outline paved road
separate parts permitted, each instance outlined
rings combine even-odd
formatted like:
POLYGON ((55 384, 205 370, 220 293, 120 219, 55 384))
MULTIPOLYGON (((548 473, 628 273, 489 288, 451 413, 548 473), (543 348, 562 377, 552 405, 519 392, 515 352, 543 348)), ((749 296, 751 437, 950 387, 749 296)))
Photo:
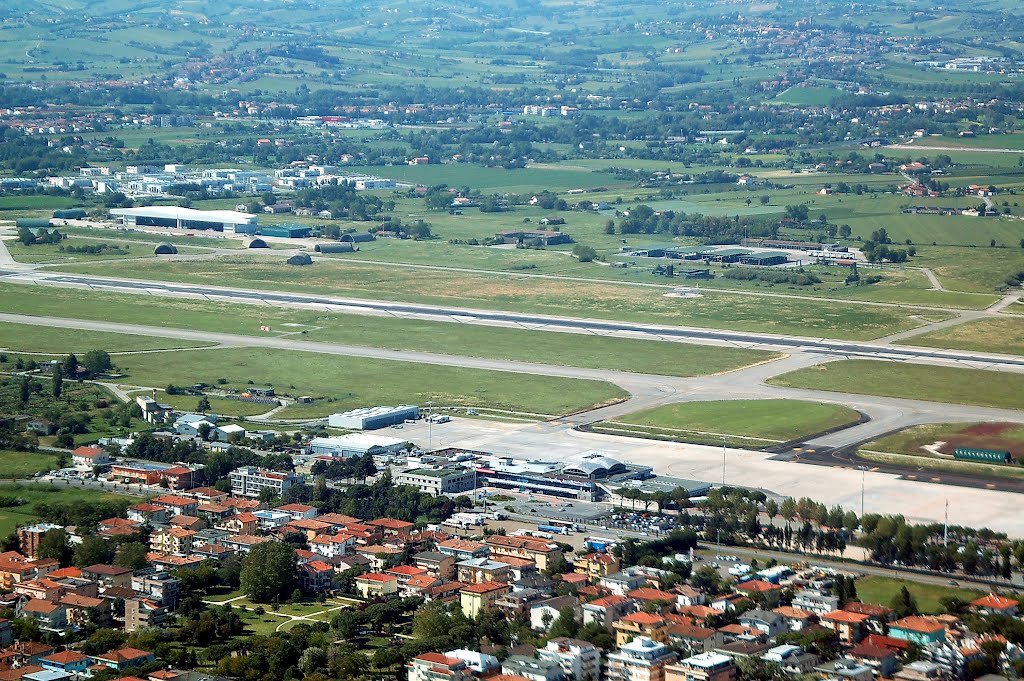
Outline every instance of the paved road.
MULTIPOLYGON (((186 297, 251 304, 321 309, 362 314, 382 314, 459 323, 508 326, 553 331, 569 331, 686 342, 826 354, 837 356, 920 362, 950 362, 1002 370, 1024 370, 1024 357, 1009 355, 889 345, 884 342, 860 342, 664 325, 648 324, 444 306, 332 297, 306 294, 178 284, 165 282, 132 280, 96 276, 0 270, 0 279, 10 282, 79 287, 162 296, 186 297)), ((976 311, 961 314, 961 321, 979 318, 991 313, 976 311)))

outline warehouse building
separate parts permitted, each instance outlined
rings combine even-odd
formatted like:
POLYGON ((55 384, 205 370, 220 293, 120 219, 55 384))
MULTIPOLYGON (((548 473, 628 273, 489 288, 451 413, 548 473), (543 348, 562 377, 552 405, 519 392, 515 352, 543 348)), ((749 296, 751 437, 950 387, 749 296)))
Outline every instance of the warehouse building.
POLYGON ((350 458, 369 454, 375 456, 387 456, 401 452, 412 446, 407 440, 385 436, 360 433, 353 433, 347 435, 331 437, 314 437, 310 443, 310 452, 316 456, 324 456, 332 458, 350 458))
POLYGON ((395 407, 387 406, 367 407, 330 415, 328 421, 328 427, 350 430, 374 430, 402 423, 408 420, 414 420, 420 418, 419 407, 411 405, 402 405, 395 407))
POLYGON ((396 485, 409 485, 417 488, 419 492, 437 496, 444 494, 458 494, 468 492, 476 488, 477 482, 476 471, 459 466, 449 466, 438 468, 416 468, 398 472, 393 480, 396 485))
POLYGON ((740 258, 751 254, 750 251, 743 249, 723 249, 708 253, 704 256, 707 262, 732 263, 739 262, 740 258))
POLYGON ((109 211, 111 216, 127 227, 158 227, 236 233, 246 233, 250 227, 255 228, 257 216, 252 214, 223 210, 204 211, 170 206, 150 206, 134 208, 116 208, 109 211))
POLYGON ((290 224, 280 224, 278 225, 272 225, 262 226, 259 230, 259 234, 266 237, 287 238, 305 238, 310 236, 311 231, 311 227, 306 225, 290 224))
POLYGON ((319 243, 314 246, 314 251, 318 253, 324 253, 328 254, 333 253, 348 253, 356 251, 353 242, 333 242, 331 243, 319 243))
POLYGON ((787 253, 776 251, 765 251, 767 252, 752 253, 748 255, 740 256, 739 260, 740 264, 758 266, 772 266, 787 263, 789 258, 787 253))

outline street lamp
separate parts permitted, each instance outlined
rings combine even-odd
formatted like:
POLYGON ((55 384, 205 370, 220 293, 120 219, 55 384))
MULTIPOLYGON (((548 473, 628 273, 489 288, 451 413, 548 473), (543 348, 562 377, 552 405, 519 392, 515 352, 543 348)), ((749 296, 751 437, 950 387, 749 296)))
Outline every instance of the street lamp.
POLYGON ((428 451, 432 451, 432 411, 433 401, 427 401, 426 404, 428 408, 428 415, 427 419, 428 423, 428 451))
POLYGON ((726 484, 726 442, 724 436, 722 439, 722 482, 723 488, 726 484))

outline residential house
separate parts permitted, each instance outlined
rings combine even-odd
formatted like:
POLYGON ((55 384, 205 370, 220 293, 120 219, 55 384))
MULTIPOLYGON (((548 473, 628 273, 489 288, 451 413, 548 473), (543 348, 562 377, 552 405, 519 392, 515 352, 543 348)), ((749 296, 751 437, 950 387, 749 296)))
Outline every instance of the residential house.
POLYGON ((782 587, 767 581, 756 579, 752 579, 737 584, 734 588, 735 592, 748 598, 754 602, 762 605, 768 608, 773 608, 778 606, 782 591, 782 587))
POLYGON ((676 604, 681 607, 697 605, 702 605, 706 603, 706 595, 701 591, 687 584, 679 584, 670 590, 676 594, 676 604))
POLYGON ((715 652, 707 652, 681 660, 674 664, 668 665, 665 670, 665 681, 735 681, 738 677, 738 668, 732 658, 715 652))
POLYGON ((415 523, 389 518, 379 518, 366 522, 365 524, 372 527, 379 528, 383 531, 383 535, 393 537, 411 532, 415 527, 415 523))
POLYGON ((813 670, 826 679, 834 679, 838 681, 873 681, 873 669, 849 657, 844 657, 817 666, 813 670))
POLYGON ((558 661, 547 658, 539 658, 522 655, 510 655, 502 664, 502 674, 523 678, 529 681, 560 681, 564 678, 562 670, 558 661))
POLYGON ((150 549, 160 553, 186 556, 192 554, 193 541, 196 531, 178 527, 170 527, 153 532, 150 537, 150 549))
POLYGON ((762 655, 762 659, 766 662, 778 665, 783 671, 792 676, 810 674, 819 663, 820 659, 818 655, 806 652, 803 648, 795 645, 787 644, 773 647, 762 655))
POLYGON ((368 599, 385 598, 393 594, 397 593, 399 585, 398 578, 394 576, 376 572, 365 573, 356 577, 356 590, 362 597, 368 599))
POLYGON ((867 632, 866 622, 870 619, 866 614, 851 612, 844 610, 838 610, 821 615, 821 625, 835 631, 840 642, 848 646, 855 645, 863 639, 867 632))
POLYGON ((228 516, 218 527, 225 530, 234 535, 256 535, 259 529, 259 517, 250 511, 228 516))
POLYGON ((460 592, 460 605, 465 615, 470 618, 476 618, 483 612, 494 608, 498 598, 509 592, 511 588, 507 583, 499 582, 485 582, 487 583, 465 585, 460 592))
POLYGON ((595 646, 588 642, 562 637, 549 640, 545 648, 538 650, 538 657, 543 660, 549 660, 557 663, 561 670, 563 677, 571 681, 599 681, 601 677, 601 653, 595 646))
POLYGON ((495 656, 475 651, 464 649, 457 649, 444 653, 445 656, 458 659, 465 663, 475 678, 489 678, 501 672, 501 663, 495 656))
POLYGON ((485 558, 477 558, 457 562, 457 580, 467 583, 503 582, 512 582, 512 567, 507 563, 485 558))
POLYGON ((168 613, 168 608, 162 605, 157 601, 149 598, 129 597, 124 600, 125 613, 124 618, 124 632, 130 633, 138 629, 160 626, 165 620, 168 613))
POLYGON ((816 621, 816 616, 812 613, 808 611, 790 606, 780 606, 771 611, 779 615, 783 618, 787 628, 791 631, 800 631, 808 627, 814 621, 816 621))
POLYGON ((144 502, 127 508, 127 519, 140 523, 164 523, 167 519, 167 512, 165 507, 148 502, 144 502))
POLYGON ((625 571, 611 574, 600 578, 599 585, 608 590, 614 595, 625 596, 628 592, 641 587, 647 583, 647 578, 643 574, 624 572, 625 571))
POLYGON ((70 626, 83 628, 89 625, 95 625, 101 627, 109 625, 111 618, 111 603, 107 600, 99 598, 81 595, 74 593, 67 593, 60 598, 59 603, 65 607, 67 621, 70 626))
POLYGON ((451 557, 458 561, 466 560, 474 558, 483 558, 489 556, 490 552, 488 546, 480 542, 458 539, 451 539, 440 542, 437 547, 438 552, 451 557))
POLYGON ((608 654, 605 677, 605 681, 666 681, 666 667, 677 660, 677 655, 664 644, 644 636, 640 636, 623 645, 615 652, 608 654))
POLYGON ((532 561, 536 564, 538 570, 543 571, 550 565, 560 562, 563 558, 563 551, 558 545, 547 541, 524 537, 516 537, 500 535, 491 535, 486 540, 491 556, 500 559, 501 556, 508 556, 520 558, 532 561))
POLYGON ((921 616, 910 616, 898 620, 892 623, 889 628, 889 637, 905 640, 922 646, 945 641, 946 635, 946 626, 936 618, 921 616))
POLYGON ((634 602, 622 595, 609 595, 581 605, 584 626, 594 623, 600 624, 610 629, 615 621, 634 610, 634 602))
POLYGON ((620 647, 637 637, 646 637, 663 644, 667 639, 670 623, 663 616, 645 612, 636 612, 620 618, 612 623, 612 627, 616 633, 616 644, 620 647))
POLYGON ((197 500, 185 497, 172 495, 161 495, 151 500, 152 504, 163 507, 169 516, 185 514, 184 515, 194 516, 198 508, 199 503, 197 500))
POLYGON ((472 680, 472 675, 466 663, 455 657, 449 657, 440 653, 430 652, 416 656, 406 664, 407 681, 468 681, 472 680))
POLYGON ((597 552, 592 552, 580 557, 574 561, 574 566, 576 570, 592 579, 598 579, 619 572, 621 563, 619 559, 611 553, 597 552))
POLYGON ((67 624, 65 607, 57 603, 38 599, 33 599, 26 602, 20 609, 19 616, 34 619, 41 628, 52 631, 63 630, 67 624))
POLYGON ((413 556, 413 564, 417 567, 424 570, 426 574, 443 579, 453 579, 456 574, 456 561, 454 557, 446 555, 438 551, 422 552, 418 553, 413 556))
POLYGON ((559 618, 563 610, 571 610, 574 619, 579 622, 582 618, 580 602, 575 596, 568 595, 539 600, 530 605, 530 626, 533 631, 542 632, 548 631, 551 624, 559 618))
POLYGON ((785 621, 783 617, 773 612, 757 609, 753 609, 745 612, 739 617, 739 623, 743 626, 758 630, 771 639, 782 633, 786 630, 785 621))
POLYGON ((100 447, 92 446, 79 446, 72 451, 72 462, 75 467, 80 468, 91 469, 96 466, 105 466, 110 464, 111 460, 106 450, 100 447))
POLYGON ((848 650, 847 655, 857 662, 872 669, 876 677, 885 678, 891 678, 898 667, 898 656, 892 649, 882 646, 870 644, 865 641, 848 650))
POLYGON ((355 546, 355 537, 349 534, 343 532, 339 532, 333 535, 322 534, 315 537, 309 542, 310 549, 320 555, 330 558, 347 555, 355 546))
POLYGON ((400 587, 405 585, 409 580, 417 577, 426 576, 426 571, 420 568, 408 565, 401 565, 385 569, 383 573, 398 577, 400 587))
POLYGON ((297 568, 300 586, 304 591, 318 593, 330 590, 333 585, 333 580, 335 573, 332 566, 321 560, 315 560, 302 563, 297 568))
POLYGON ((683 651, 688 655, 692 655, 712 651, 725 643, 725 638, 723 633, 714 629, 687 624, 673 624, 668 630, 668 642, 675 648, 683 651))
POLYGON ((791 604, 792 606, 812 613, 820 617, 826 613, 836 611, 839 606, 839 597, 832 595, 823 593, 817 590, 803 590, 796 593, 791 604))
POLYGON ((1008 617, 1012 617, 1016 616, 1019 605, 1018 601, 991 593, 971 602, 971 607, 981 615, 1003 615, 1008 617))
POLYGON ((855 601, 851 601, 844 605, 842 609, 850 612, 867 615, 868 619, 864 623, 865 629, 869 632, 880 634, 884 634, 889 624, 896 619, 895 612, 892 608, 879 605, 863 603, 855 601))
POLYGON ((50 531, 63 528, 62 526, 49 523, 39 523, 34 525, 21 527, 17 529, 17 534, 23 556, 14 552, 8 552, 0 555, 0 560, 11 555, 9 554, 14 554, 24 559, 25 557, 34 559, 38 557, 38 547, 43 537, 50 531))
POLYGON ((155 657, 153 653, 129 647, 124 647, 99 655, 92 655, 91 657, 94 663, 106 666, 116 671, 121 671, 125 669, 150 663, 155 661, 155 657))
POLYGON ((65 672, 77 675, 86 675, 91 662, 89 657, 76 651, 68 650, 49 655, 40 659, 40 665, 46 670, 65 672))
POLYGON ((318 508, 306 504, 296 503, 291 503, 276 508, 275 510, 281 512, 288 513, 293 520, 306 519, 315 519, 318 514, 318 508))

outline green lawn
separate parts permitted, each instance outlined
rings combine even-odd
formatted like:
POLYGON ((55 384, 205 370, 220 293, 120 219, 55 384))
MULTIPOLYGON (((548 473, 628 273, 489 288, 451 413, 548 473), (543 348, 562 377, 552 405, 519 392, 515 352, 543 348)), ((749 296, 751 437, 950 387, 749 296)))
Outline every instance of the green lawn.
POLYGON ((909 307, 872 307, 824 299, 820 301, 707 292, 702 298, 665 298, 669 286, 630 286, 613 282, 578 281, 425 269, 410 270, 396 266, 361 264, 321 260, 311 267, 297 268, 265 257, 257 258, 223 258, 215 262, 145 261, 110 262, 102 266, 78 265, 68 268, 78 272, 216 285, 231 285, 256 289, 313 292, 354 297, 443 304, 496 309, 787 334, 867 340, 920 325, 913 316, 936 313, 909 307))
POLYGON ((51 452, 29 452, 5 450, 0 450, 0 478, 4 479, 23 478, 30 477, 40 471, 48 471, 54 469, 56 462, 56 455, 51 452))
POLYGON ((439 405, 483 407, 556 415, 622 399, 628 394, 613 385, 598 381, 580 380, 392 361, 341 357, 302 352, 245 348, 178 352, 172 362, 163 354, 136 354, 119 358, 119 364, 130 383, 160 387, 170 384, 186 385, 201 381, 212 384, 219 378, 227 378, 226 387, 244 389, 251 381, 258 385, 273 385, 281 394, 310 395, 319 398, 317 402, 283 410, 281 417, 317 417, 357 407, 388 404, 435 402, 439 405))
POLYGON ((99 349, 110 352, 205 347, 213 345, 212 343, 167 339, 110 332, 90 331, 13 323, 0 324, 0 348, 16 352, 23 352, 64 355, 70 353, 83 353, 90 350, 99 349))
POLYGON ((611 431, 618 429, 629 430, 631 426, 638 426, 637 432, 661 438, 717 444, 725 438, 727 442, 737 442, 748 447, 761 447, 806 437, 830 429, 857 422, 860 416, 853 410, 837 405, 780 399, 776 400, 731 400, 700 402, 687 402, 659 407, 619 417, 601 425, 611 431))
POLYGON ((789 373, 769 379, 769 383, 778 386, 932 401, 1024 410, 1024 374, 938 366, 907 364, 858 359, 835 361, 789 373))
POLYGON ((31 524, 41 520, 36 507, 41 503, 71 503, 87 498, 92 501, 113 500, 126 500, 126 497, 85 488, 74 484, 62 483, 51 484, 8 484, 0 485, 0 496, 10 496, 23 499, 27 504, 0 509, 0 536, 5 536, 21 525, 31 524))
POLYGON ((909 338, 900 342, 901 344, 1005 354, 1024 354, 1024 317, 1008 317, 988 318, 966 323, 909 338))
POLYGON ((856 582, 857 595, 862 602, 866 603, 889 606, 902 587, 906 586, 908 590, 915 599, 920 611, 925 614, 940 614, 945 612, 939 599, 953 597, 969 602, 984 595, 981 590, 965 589, 948 586, 925 584, 885 577, 869 576, 860 578, 856 582))
MULTIPOLYGON (((268 405, 245 402, 211 395, 207 397, 210 404, 212 413, 224 416, 241 417, 259 415, 270 411, 273 407, 268 405)), ((162 392, 159 397, 160 403, 172 405, 176 411, 190 412, 196 410, 200 398, 196 396, 182 395, 168 395, 162 392)))
MULTIPOLYGON (((371 316, 325 313, 183 299, 164 298, 157 307, 143 296, 56 288, 47 290, 46 295, 23 296, 24 287, 0 284, 0 298, 7 312, 65 316, 71 311, 79 318, 252 335, 258 335, 261 322, 272 327, 276 333, 298 333, 305 340, 496 358, 677 376, 714 374, 779 357, 776 353, 735 348, 507 328, 371 316)), ((137 347, 141 349, 204 345, 199 343, 96 332, 97 337, 110 336, 113 343, 136 338, 153 345, 137 347)), ((41 335, 93 337, 91 333, 25 326, 17 333, 30 333, 42 343, 41 335)), ((15 334, 13 329, 0 328, 0 347, 7 345, 4 333, 15 334)), ((233 404, 234 410, 223 412, 242 415, 242 407, 233 404)), ((68 346, 56 344, 54 352, 66 351, 68 346)), ((190 410, 195 406, 186 400, 183 404, 190 410)))

